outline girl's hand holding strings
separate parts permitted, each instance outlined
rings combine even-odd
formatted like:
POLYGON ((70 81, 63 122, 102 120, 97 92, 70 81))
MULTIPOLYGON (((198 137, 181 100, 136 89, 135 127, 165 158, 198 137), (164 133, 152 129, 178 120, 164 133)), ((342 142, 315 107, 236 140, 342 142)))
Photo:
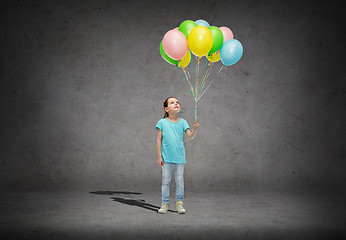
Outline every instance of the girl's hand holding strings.
POLYGON ((196 131, 199 127, 199 123, 195 121, 194 124, 194 131, 196 128, 196 131))

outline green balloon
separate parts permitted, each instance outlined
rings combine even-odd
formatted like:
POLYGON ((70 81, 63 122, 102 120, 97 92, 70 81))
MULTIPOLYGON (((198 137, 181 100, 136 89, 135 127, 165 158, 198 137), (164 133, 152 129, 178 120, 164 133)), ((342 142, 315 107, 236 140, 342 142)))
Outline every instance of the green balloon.
POLYGON ((210 54, 212 54, 218 51, 222 47, 223 43, 223 36, 222 32, 219 28, 214 26, 207 27, 211 32, 213 36, 213 44, 211 49, 209 53, 210 54))
POLYGON ((190 20, 185 20, 185 21, 181 23, 179 27, 179 31, 181 31, 186 37, 187 39, 190 32, 193 28, 197 26, 197 25, 194 21, 190 20))
POLYGON ((177 66, 179 62, 178 60, 175 60, 169 57, 165 52, 162 45, 162 41, 161 40, 160 47, 160 51, 161 55, 165 61, 166 60, 169 63, 173 65, 177 66))

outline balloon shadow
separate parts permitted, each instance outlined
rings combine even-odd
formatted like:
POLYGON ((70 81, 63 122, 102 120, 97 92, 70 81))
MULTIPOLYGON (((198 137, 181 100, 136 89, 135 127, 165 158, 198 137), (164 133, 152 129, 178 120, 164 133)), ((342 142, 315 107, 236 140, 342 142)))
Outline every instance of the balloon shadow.
MULTIPOLYGON (((138 192, 122 191, 96 191, 92 192, 88 192, 91 194, 108 195, 112 195, 111 199, 116 202, 132 206, 140 207, 145 209, 157 212, 160 208, 161 207, 146 202, 145 200, 141 199, 134 199, 134 195, 139 195, 143 194, 138 192), (124 197, 114 196, 115 195, 124 195, 127 197, 124 197)), ((177 211, 172 210, 168 210, 168 211, 177 213, 177 211)))

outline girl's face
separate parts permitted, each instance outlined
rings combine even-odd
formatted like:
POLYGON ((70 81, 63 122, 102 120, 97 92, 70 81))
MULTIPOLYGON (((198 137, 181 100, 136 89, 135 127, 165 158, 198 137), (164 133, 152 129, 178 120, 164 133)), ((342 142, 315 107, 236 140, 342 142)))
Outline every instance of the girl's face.
POLYGON ((165 106, 165 111, 169 113, 171 112, 172 113, 179 113, 180 109, 180 106, 178 100, 175 98, 169 98, 168 102, 168 106, 166 108, 165 106))

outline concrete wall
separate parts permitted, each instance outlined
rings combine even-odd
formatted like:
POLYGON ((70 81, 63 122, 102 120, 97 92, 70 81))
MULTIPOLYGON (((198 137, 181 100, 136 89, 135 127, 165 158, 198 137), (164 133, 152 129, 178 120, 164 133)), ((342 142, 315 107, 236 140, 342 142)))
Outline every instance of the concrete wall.
MULTIPOLYGON (((273 1, 55 1, 1 1, 1 58, 1 190, 40 190, 67 189, 160 191, 161 171, 156 162, 156 123, 163 115, 162 104, 165 98, 172 95, 178 98, 182 106, 182 115, 192 127, 194 118, 194 104, 178 69, 163 60, 159 52, 159 45, 165 33, 185 20, 205 19, 214 26, 229 26, 245 48, 243 58, 234 66, 224 69, 200 101, 198 109, 200 128, 194 141, 185 140, 187 163, 185 173, 187 191, 262 189, 290 190, 341 187, 346 180, 345 149, 346 132, 344 67, 345 63, 345 19, 342 15, 341 1, 301 3, 273 1)), ((213 75, 221 66, 220 61, 213 69, 213 75)))

